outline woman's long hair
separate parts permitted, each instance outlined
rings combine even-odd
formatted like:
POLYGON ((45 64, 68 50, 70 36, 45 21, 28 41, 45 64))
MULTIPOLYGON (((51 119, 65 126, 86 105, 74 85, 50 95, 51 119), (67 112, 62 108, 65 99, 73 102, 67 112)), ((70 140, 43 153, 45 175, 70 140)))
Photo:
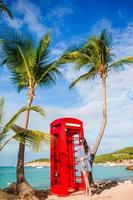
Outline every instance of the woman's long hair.
POLYGON ((87 155, 89 150, 89 147, 85 138, 83 138, 82 141, 82 143, 84 147, 85 154, 87 155))

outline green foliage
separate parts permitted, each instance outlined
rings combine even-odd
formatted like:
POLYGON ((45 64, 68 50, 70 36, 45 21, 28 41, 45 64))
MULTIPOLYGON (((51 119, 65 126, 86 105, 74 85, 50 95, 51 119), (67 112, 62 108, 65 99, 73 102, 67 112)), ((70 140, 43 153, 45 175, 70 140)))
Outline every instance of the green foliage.
POLYGON ((35 111, 42 115, 43 116, 45 116, 45 112, 41 107, 35 106, 27 107, 23 107, 20 109, 18 111, 9 121, 7 124, 3 125, 3 115, 4 103, 3 99, 0 99, 0 125, 1 129, 0 134, 0 150, 12 139, 16 139, 16 140, 21 142, 24 143, 29 146, 29 145, 33 147, 34 150, 38 151, 40 147, 42 142, 44 142, 48 143, 49 141, 49 134, 41 132, 42 131, 34 130, 30 130, 28 129, 26 130, 16 125, 15 124, 17 120, 21 113, 26 111, 27 110, 35 111), (10 137, 9 136, 8 134, 12 129, 16 134, 10 137), (9 137, 5 142, 5 140, 7 136, 9 137), (4 141, 4 145, 3 143, 4 141))
POLYGON ((46 113, 45 112, 41 107, 37 106, 31 106, 26 108, 28 109, 26 110, 29 110, 37 112, 44 117, 46 116, 46 113))
POLYGON ((66 63, 71 62, 76 64, 76 69, 79 70, 84 67, 86 69, 86 73, 82 75, 75 80, 74 80, 70 86, 70 88, 74 87, 79 81, 88 80, 93 80, 99 76, 101 78, 106 78, 108 74, 111 70, 113 70, 117 71, 123 68, 125 64, 130 65, 128 64, 133 64, 133 57, 130 57, 124 58, 115 62, 114 63, 115 55, 113 52, 113 47, 112 49, 113 44, 112 35, 110 34, 105 30, 103 30, 100 35, 101 36, 93 37, 89 37, 86 42, 79 46, 74 48, 74 47, 65 53, 58 61, 62 64, 66 63))
POLYGON ((133 159, 133 147, 129 147, 127 148, 126 148, 116 151, 112 153, 101 155, 95 157, 94 163, 99 163, 114 162, 121 162, 126 159, 133 159))
POLYGON ((20 142, 32 147, 33 149, 34 150, 38 152, 41 148, 41 146, 45 141, 45 143, 49 143, 50 139, 50 135, 47 133, 46 133, 36 130, 25 129, 19 126, 15 125, 11 127, 13 128, 12 129, 16 134, 13 138, 20 142))
POLYGON ((2 48, 3 64, 6 64, 12 75, 11 79, 14 85, 17 87, 18 91, 20 91, 25 88, 30 88, 34 90, 35 90, 37 86, 42 86, 49 87, 56 83, 56 77, 61 74, 58 67, 58 63, 56 62, 50 62, 49 57, 50 57, 49 50, 50 41, 51 41, 50 33, 46 33, 39 42, 39 45, 36 47, 30 37, 10 30, 10 33, 6 34, 2 34, 1 37, 3 40, 2 44, 2 48))
POLYGON ((27 110, 32 110, 37 112, 44 116, 45 116, 45 114, 44 110, 37 106, 33 106, 29 107, 23 107, 18 110, 18 111, 9 121, 4 127, 0 134, 1 135, 0 139, 1 137, 1 141, 0 142, 2 142, 2 140, 6 138, 7 134, 11 129, 12 127, 16 122, 21 113, 27 110))

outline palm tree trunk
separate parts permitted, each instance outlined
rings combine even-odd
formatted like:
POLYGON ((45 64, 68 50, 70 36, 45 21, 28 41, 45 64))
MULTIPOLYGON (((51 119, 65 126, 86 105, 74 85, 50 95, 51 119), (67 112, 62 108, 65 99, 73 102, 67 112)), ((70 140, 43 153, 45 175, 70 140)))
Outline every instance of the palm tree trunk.
MULTIPOLYGON (((19 184, 23 182, 26 182, 25 178, 24 167, 24 159, 25 149, 25 145, 21 143, 19 145, 18 159, 17 164, 17 184, 19 184)), ((23 128, 26 129, 28 128, 29 117, 30 111, 31 110, 26 110, 25 112, 25 116, 23 128)), ((33 99, 33 96, 29 95, 32 93, 29 91, 28 96, 28 101, 27 106, 30 107, 32 103, 33 99)))
POLYGON ((102 119, 102 125, 100 129, 97 137, 93 147, 92 150, 92 165, 93 163, 94 159, 99 146, 104 133, 107 121, 107 111, 106 96, 106 78, 104 75, 102 78, 102 100, 103 104, 102 119))
MULTIPOLYGON (((19 148, 18 156, 17 169, 17 190, 18 196, 22 199, 27 199, 27 198, 31 200, 38 200, 38 199, 35 194, 35 191, 34 190, 26 180, 25 178, 24 165, 25 146, 24 144, 20 143, 19 148)), ((30 107, 32 103, 34 96, 34 90, 30 90, 29 88, 28 97, 28 101, 27 106, 29 106, 30 107)), ((28 128, 29 118, 30 110, 26 110, 25 113, 25 117, 24 124, 23 128, 26 129, 28 128)))

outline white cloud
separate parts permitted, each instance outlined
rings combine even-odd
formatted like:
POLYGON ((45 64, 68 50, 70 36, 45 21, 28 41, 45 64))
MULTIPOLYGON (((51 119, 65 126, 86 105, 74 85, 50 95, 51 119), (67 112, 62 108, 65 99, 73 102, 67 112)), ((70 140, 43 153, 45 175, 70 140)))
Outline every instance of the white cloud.
POLYGON ((42 15, 40 10, 39 7, 35 6, 34 4, 29 1, 25 0, 23 2, 20 0, 18 0, 18 1, 15 7, 17 12, 18 12, 23 15, 23 23, 26 24, 31 32, 33 31, 38 37, 42 36, 46 30, 47 29, 41 21, 42 19, 42 15))
MULTIPOLYGON (((16 15, 13 20, 8 19, 10 18, 4 17, 5 22, 9 25, 9 26, 18 30, 20 30, 24 27, 28 29, 29 32, 36 34, 36 36, 40 38, 47 30, 52 30, 54 34, 54 38, 55 36, 60 37, 61 35, 61 31, 64 27, 64 18, 69 15, 72 15, 74 12, 73 8, 65 6, 56 6, 47 13, 44 15, 39 7, 29 0, 25 0, 21 1, 22 0, 17 0, 17 1, 13 3, 13 8, 15 11, 16 15), (47 23, 48 21, 53 23, 48 27, 45 25, 45 21, 47 23)), ((67 27, 65 27, 66 32, 67 31, 67 27)))
POLYGON ((51 54, 55 59, 60 57, 67 48, 68 46, 68 44, 65 44, 67 43, 63 41, 55 45, 53 49, 51 50, 51 54))
POLYGON ((100 20, 96 22, 97 23, 93 25, 91 29, 90 34, 92 34, 93 36, 93 34, 97 35, 98 34, 104 29, 106 29, 110 32, 114 32, 114 30, 112 26, 112 23, 108 20, 104 18, 102 19, 100 19, 100 20))
POLYGON ((127 27, 122 30, 119 30, 114 33, 114 39, 115 51, 120 59, 120 57, 128 56, 132 56, 133 54, 133 22, 132 22, 128 24, 127 27))
POLYGON ((8 18, 4 18, 4 20, 8 23, 9 27, 19 30, 21 29, 24 24, 24 21, 21 21, 23 20, 16 17, 15 16, 13 20, 11 20, 8 18))
POLYGON ((53 20, 51 19, 56 18, 59 19, 57 20, 61 19, 66 16, 74 13, 73 9, 69 7, 63 6, 57 6, 53 8, 53 10, 52 8, 48 14, 47 14, 45 19, 53 20))
POLYGON ((35 33, 37 37, 41 38, 40 37, 46 32, 47 28, 43 23, 42 20, 42 14, 40 8, 33 3, 32 3, 28 0, 22 0, 24 1, 19 0, 14 3, 13 2, 13 7, 16 13, 17 13, 17 17, 14 18, 14 20, 10 20, 9 18, 5 18, 6 21, 10 27, 15 28, 19 30, 25 26, 25 29, 27 26, 27 28, 31 33, 35 33))
POLYGON ((74 8, 69 6, 70 7, 66 6, 63 6, 64 5, 60 6, 56 6, 50 10, 44 19, 44 21, 48 21, 50 22, 52 31, 53 31, 54 37, 61 38, 62 34, 62 30, 65 29, 66 32, 69 32, 69 30, 67 26, 65 26, 64 21, 64 19, 66 16, 74 14, 74 8))

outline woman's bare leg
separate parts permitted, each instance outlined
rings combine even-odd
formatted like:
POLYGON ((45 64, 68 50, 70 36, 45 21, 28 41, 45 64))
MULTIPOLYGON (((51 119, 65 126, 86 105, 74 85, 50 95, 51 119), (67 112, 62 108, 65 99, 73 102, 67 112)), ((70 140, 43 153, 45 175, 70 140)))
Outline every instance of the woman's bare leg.
POLYGON ((88 172, 84 171, 83 170, 83 174, 85 182, 85 193, 87 196, 88 192, 88 188, 89 190, 89 195, 91 195, 91 191, 88 177, 88 172))

